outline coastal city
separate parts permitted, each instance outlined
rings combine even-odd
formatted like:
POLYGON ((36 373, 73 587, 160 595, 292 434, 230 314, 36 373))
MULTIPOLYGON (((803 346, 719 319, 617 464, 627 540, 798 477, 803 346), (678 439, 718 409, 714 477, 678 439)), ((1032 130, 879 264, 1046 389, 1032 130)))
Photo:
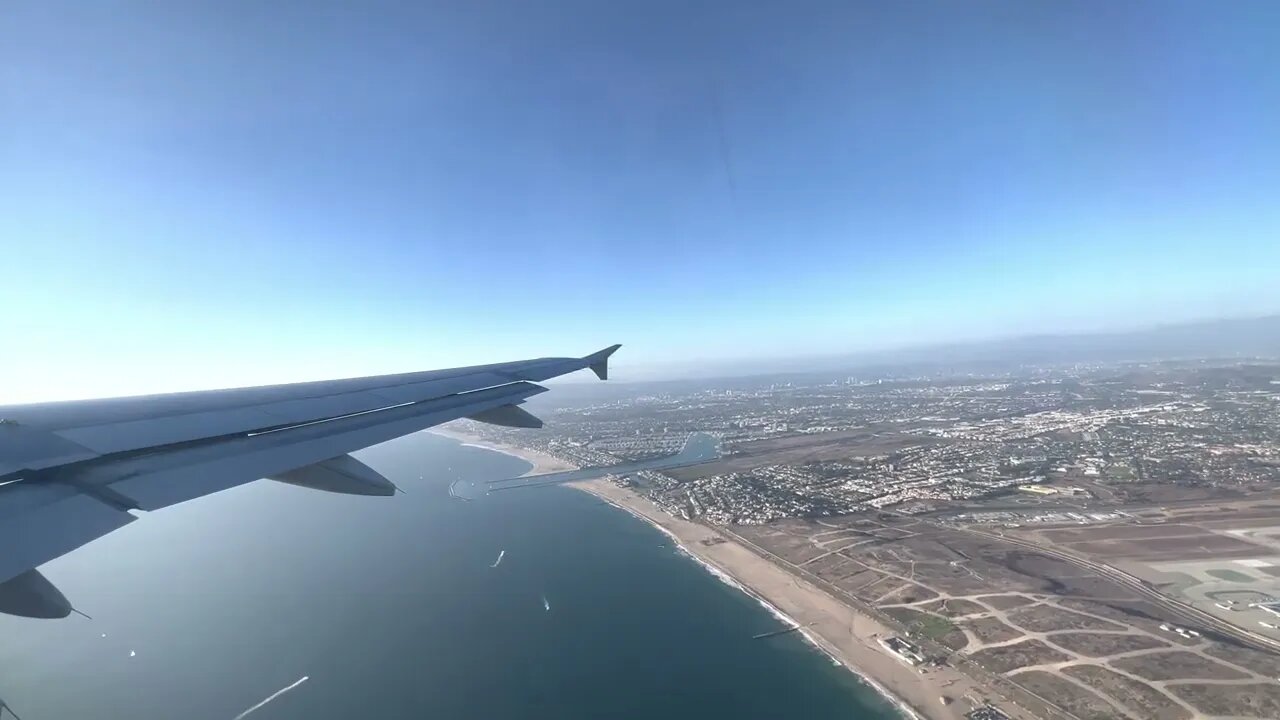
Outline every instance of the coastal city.
MULTIPOLYGON (((532 431, 463 422, 462 431, 491 443, 528 449, 575 467, 605 467, 677 453, 692 433, 709 433, 720 439, 720 455, 708 461, 613 475, 590 490, 668 529, 686 527, 685 548, 758 590, 770 583, 745 581, 724 546, 744 547, 767 565, 872 624, 850 634, 799 601, 786 611, 820 647, 862 654, 850 664, 892 690, 907 687, 910 673, 926 679, 934 699, 911 704, 928 718, 1101 720, 1105 718, 1275 718, 1280 709, 1280 522, 1280 365, 1256 360, 1198 360, 1017 368, 998 372, 871 376, 791 375, 681 383, 621 384, 573 393, 571 402, 537 408, 547 427, 532 431), (877 673, 870 652, 893 659, 877 673)), ((774 605, 787 606, 787 592, 761 592, 774 605)))
POLYGON ((1239 497, 1253 489, 1280 482, 1280 381, 1274 367, 1247 364, 1208 366, 1198 362, 1068 368, 989 377, 876 379, 761 379, 755 387, 742 378, 684 393, 658 385, 636 387, 637 396, 557 409, 545 414, 546 429, 534 431, 475 426, 485 436, 543 450, 582 465, 604 465, 676 452, 691 431, 708 432, 722 437, 723 460, 664 474, 646 473, 628 479, 671 513, 718 523, 750 524, 791 517, 816 517, 885 507, 909 514, 969 507, 990 508, 991 497, 1016 501, 1008 517, 1033 518, 1044 511, 1097 512, 1134 502, 1239 497))

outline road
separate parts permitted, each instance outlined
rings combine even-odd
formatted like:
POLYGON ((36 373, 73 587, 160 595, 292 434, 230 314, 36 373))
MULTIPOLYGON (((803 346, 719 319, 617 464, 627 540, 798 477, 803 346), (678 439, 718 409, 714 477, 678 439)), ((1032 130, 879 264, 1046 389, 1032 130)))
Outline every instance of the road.
POLYGON ((1280 642, 1247 630, 1188 604, 1175 599, 1157 590, 1141 579, 1107 564, 1085 558, 1066 551, 1021 539, 977 529, 960 527, 925 520, 921 521, 945 529, 959 530, 994 540, 1019 546, 1098 573, 1140 594, 1194 629, 1210 629, 1249 647, 1268 652, 1280 652, 1280 642))

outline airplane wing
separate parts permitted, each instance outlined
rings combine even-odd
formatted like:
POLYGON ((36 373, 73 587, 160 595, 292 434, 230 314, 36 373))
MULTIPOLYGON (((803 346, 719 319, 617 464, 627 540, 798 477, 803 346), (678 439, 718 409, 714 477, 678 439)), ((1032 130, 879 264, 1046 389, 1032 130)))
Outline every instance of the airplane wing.
POLYGON ((535 383, 587 368, 606 380, 608 359, 619 345, 579 358, 548 358, 416 373, 284 385, 98 400, 0 406, 0 612, 37 617, 65 617, 72 608, 35 568, 137 519, 133 511, 153 511, 263 478, 334 492, 364 495, 392 495, 395 485, 347 453, 460 418, 516 427, 541 427, 542 422, 518 406, 530 397, 548 390, 535 383))

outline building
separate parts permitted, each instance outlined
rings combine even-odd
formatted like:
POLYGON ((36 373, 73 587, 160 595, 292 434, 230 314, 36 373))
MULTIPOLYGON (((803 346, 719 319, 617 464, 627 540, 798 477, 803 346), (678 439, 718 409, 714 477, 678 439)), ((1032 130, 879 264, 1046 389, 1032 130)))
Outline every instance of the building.
POLYGON ((917 647, 911 642, 899 637, 891 637, 891 638, 879 640, 880 644, 892 653, 912 665, 918 665, 924 662, 924 657, 920 653, 917 647))

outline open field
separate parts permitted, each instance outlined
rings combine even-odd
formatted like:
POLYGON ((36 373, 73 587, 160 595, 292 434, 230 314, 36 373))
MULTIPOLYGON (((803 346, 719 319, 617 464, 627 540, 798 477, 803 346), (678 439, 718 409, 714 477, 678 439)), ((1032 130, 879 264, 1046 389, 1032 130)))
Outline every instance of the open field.
POLYGON ((951 621, 941 616, 908 608, 887 608, 886 613, 904 624, 912 637, 932 640, 952 650, 957 650, 966 646, 968 637, 951 621))
POLYGON ((1010 594, 1008 595, 984 595, 975 599, 991 607, 999 610, 1015 608, 1034 603, 1037 601, 1024 595, 1010 594))
POLYGON ((1270 553, 1267 548, 1236 536, 1225 534, 1186 523, 1159 524, 1134 523, 1087 528, 1043 529, 1020 532, 1023 536, 1050 543, 1070 551, 1101 559, 1153 562, 1242 557, 1250 557, 1270 553))
POLYGON ((1094 692, 1078 684, 1046 672, 1032 670, 1019 673, 1014 678, 1018 683, 1032 692, 1052 702, 1080 720, 1114 720, 1117 716, 1116 709, 1094 692))
POLYGON ((1280 598, 1280 532, 1276 507, 1266 509, 1247 503, 1230 503, 1220 507, 1152 508, 1144 520, 1116 522, 1087 528, 1040 527, 1015 529, 1010 532, 1033 542, 1049 544, 1064 551, 1115 566, 1159 589, 1162 593, 1252 634, 1280 642, 1280 619, 1253 605, 1280 598))
POLYGON ((1137 600, 1121 601, 1066 598, 1057 601, 1063 607, 1107 618, 1132 628, 1139 629, 1158 636, 1175 644, 1195 645, 1199 641, 1160 629, 1161 624, 1167 624, 1166 617, 1159 608, 1147 601, 1137 600))
POLYGON ((1139 560, 1148 562, 1235 557, 1253 557, 1264 551, 1258 546, 1233 538, 1209 534, 1191 537, 1173 537, 1134 539, 1121 541, 1087 542, 1069 544, 1071 550, 1094 557, 1139 560))
POLYGON ((1094 658, 1142 650, 1168 647, 1168 644, 1147 635, 1110 633, 1067 632, 1063 633, 1054 633, 1049 640, 1056 646, 1083 656, 1094 658))
POLYGON ((1204 572, 1209 575, 1215 578, 1229 582, 1240 583, 1249 583, 1254 581, 1254 577, 1233 569, 1226 568, 1224 569, 1209 569, 1204 572))
POLYGON ((1028 666, 1066 661, 1069 657, 1038 640, 1027 640, 1018 643, 983 649, 969 655, 975 662, 993 672, 1004 673, 1028 666))
POLYGON ((916 583, 910 582, 904 582, 895 589, 882 595, 874 600, 878 604, 915 603, 937 597, 936 593, 916 583))
POLYGON ((1048 632, 1060 630, 1071 630, 1088 629, 1121 631, 1123 627, 1114 623, 1087 615, 1073 612, 1049 605, 1038 604, 1017 609, 1009 612, 1007 618, 1013 624, 1026 630, 1037 632, 1048 632))
POLYGON ((1193 679, 1226 680, 1245 679, 1249 676, 1240 671, 1208 659, 1201 654, 1184 651, 1170 651, 1151 653, 1112 661, 1111 665, 1116 668, 1150 680, 1186 680, 1193 679))
POLYGON ((1272 491, 1255 494, 1241 501, 1222 503, 1191 503, 1182 507, 1166 508, 1161 515, 1171 522, 1192 523, 1208 528, 1213 528, 1215 524, 1232 529, 1241 527, 1274 525, 1280 510, 1276 503, 1266 502, 1265 498, 1276 498, 1280 493, 1272 491))
POLYGON ((1187 720, 1193 716, 1187 709, 1164 694, 1143 683, 1102 667, 1094 665, 1078 665, 1064 668, 1064 673, 1091 687, 1132 711, 1140 718, 1158 718, 1162 720, 1187 720))
MULTIPOLYGON (((1249 546, 1251 556, 1222 558, 1196 551, 1192 559, 1163 564, 1131 558, 1123 561, 1126 572, 1146 572, 1162 590, 1212 581, 1217 601, 1238 608, 1271 596, 1216 577, 1209 570, 1232 570, 1258 583, 1276 580, 1264 570, 1280 562, 1280 550, 1266 544, 1280 541, 1280 528, 1270 525, 1247 530, 1206 530, 1184 522, 1172 527, 1117 524, 1100 528, 1043 528, 1057 535, 1044 552, 990 533, 975 532, 930 520, 880 512, 733 528, 750 541, 799 561, 794 569, 814 576, 840 593, 895 619, 932 657, 946 657, 951 665, 969 670, 1030 706, 1048 700, 1080 718, 1192 718, 1192 708, 1174 693, 1175 688, 1204 685, 1190 691, 1201 703, 1235 703, 1246 717, 1265 718, 1266 701, 1227 700, 1213 695, 1272 681, 1280 674, 1280 655, 1246 648, 1235 638, 1171 612, 1165 605, 1089 565, 1049 554, 1054 549, 1107 542, 1109 551, 1143 556, 1162 543, 1195 543, 1208 549, 1249 546)), ((1244 610, 1222 611, 1244 617, 1244 610)), ((1017 529, 1020 536, 1037 535, 1017 529)))
POLYGON ((1167 505, 1175 503, 1199 503, 1228 501, 1246 497, 1246 493, 1237 488, 1213 486, 1192 486, 1157 483, 1126 483, 1113 486, 1120 502, 1147 505, 1167 505))
POLYGON ((985 606, 973 601, 957 598, 945 598, 920 606, 921 609, 951 618, 983 612, 987 610, 985 606))
POLYGON ((1175 694, 1197 709, 1209 715, 1235 717, 1266 718, 1280 718, 1280 686, 1273 682, 1264 684, 1240 685, 1197 684, 1192 683, 1175 685, 1171 689, 1175 694))
POLYGON ((1270 654, 1239 646, 1215 645, 1205 651, 1208 655, 1248 669, 1267 677, 1275 677, 1280 678, 1280 655, 1270 654))
POLYGON ((1181 536, 1194 536, 1203 535, 1207 531, 1192 525, 1172 523, 1155 525, 1149 524, 1133 524, 1084 528, 1048 529, 1039 532, 1043 537, 1057 544, 1066 544, 1077 542, 1141 539, 1181 536))
POLYGON ((1023 632, 1014 628, 994 616, 962 621, 961 626, 967 629, 983 644, 999 643, 1015 639, 1023 636, 1023 632))
POLYGON ((1155 562, 1173 560, 1182 561, 1231 557, 1249 557, 1280 553, 1280 547, 1269 548, 1265 528, 1276 523, 1276 510, 1260 511, 1253 506, 1228 506, 1216 509, 1188 508, 1177 511, 1160 511, 1166 522, 1158 522, 1156 518, 1081 528, 1021 528, 1016 534, 1102 559, 1122 560, 1127 559, 1155 562), (1262 531, 1256 536, 1245 529, 1260 526, 1262 531))

